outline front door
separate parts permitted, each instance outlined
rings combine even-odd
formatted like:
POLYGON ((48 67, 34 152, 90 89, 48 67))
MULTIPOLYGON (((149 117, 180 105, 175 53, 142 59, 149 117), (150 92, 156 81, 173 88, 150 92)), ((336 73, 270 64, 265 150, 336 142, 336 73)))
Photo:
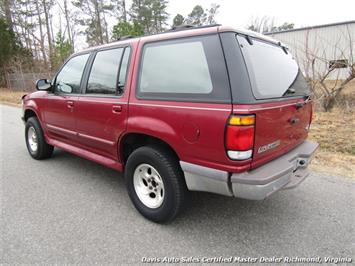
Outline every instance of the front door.
POLYGON ((76 123, 76 105, 81 89, 81 82, 86 63, 89 57, 89 54, 81 54, 73 57, 64 65, 54 80, 53 91, 48 94, 44 111, 44 117, 45 125, 51 138, 58 139, 65 142, 74 142, 77 140, 76 123))

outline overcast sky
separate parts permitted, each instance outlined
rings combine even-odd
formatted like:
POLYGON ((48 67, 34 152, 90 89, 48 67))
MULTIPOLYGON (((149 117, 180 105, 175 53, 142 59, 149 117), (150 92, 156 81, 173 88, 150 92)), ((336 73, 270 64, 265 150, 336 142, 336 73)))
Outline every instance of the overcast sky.
POLYGON ((235 0, 169 0, 168 11, 172 19, 175 14, 179 13, 185 16, 190 13, 193 7, 199 4, 205 8, 209 7, 211 3, 216 3, 220 5, 219 13, 216 18, 218 23, 225 25, 237 27, 245 27, 249 22, 251 17, 264 17, 262 16, 274 17, 277 25, 286 22, 295 23, 295 27, 317 25, 350 20, 355 20, 355 0, 278 0, 245 0, 241 1, 235 0))
MULTIPOLYGON (((220 5, 219 11, 216 17, 217 22, 224 25, 240 28, 245 28, 248 23, 253 18, 266 16, 274 19, 275 25, 279 25, 285 22, 295 23, 295 27, 311 26, 351 20, 355 20, 355 0, 273 0, 245 0, 241 1, 237 0, 169 0, 167 11, 170 16, 168 22, 169 28, 175 15, 179 13, 186 17, 196 5, 200 5, 205 9, 210 7, 211 3, 215 3, 220 5)), ((81 35, 76 37, 76 50, 81 50, 88 46, 85 42, 85 36, 81 35)), ((118 22, 114 19, 109 19, 109 27, 111 31, 113 26, 118 22)), ((129 10, 132 1, 128 0, 126 4, 129 10)))

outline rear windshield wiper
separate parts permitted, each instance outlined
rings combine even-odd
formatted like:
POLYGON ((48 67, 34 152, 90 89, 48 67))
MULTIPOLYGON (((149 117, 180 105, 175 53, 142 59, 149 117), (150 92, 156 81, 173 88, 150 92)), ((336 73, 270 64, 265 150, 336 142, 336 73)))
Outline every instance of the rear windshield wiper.
POLYGON ((249 44, 249 45, 253 45, 253 42, 249 35, 245 35, 245 38, 249 44))
POLYGON ((288 94, 294 94, 296 92, 295 89, 291 88, 288 88, 283 94, 282 96, 284 96, 288 94))
POLYGON ((289 86, 287 90, 281 95, 284 96, 288 94, 294 94, 296 92, 294 88, 291 88, 294 84, 298 78, 298 77, 300 74, 300 70, 299 68, 296 76, 292 82, 289 86))

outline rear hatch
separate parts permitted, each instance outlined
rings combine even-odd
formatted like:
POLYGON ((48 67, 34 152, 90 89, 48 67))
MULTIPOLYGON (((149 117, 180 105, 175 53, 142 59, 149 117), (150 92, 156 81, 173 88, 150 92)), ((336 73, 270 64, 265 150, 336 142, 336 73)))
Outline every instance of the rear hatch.
POLYGON ((309 126, 311 121, 312 107, 309 88, 295 60, 287 49, 279 43, 243 35, 236 36, 247 71, 249 78, 252 98, 249 103, 233 103, 234 114, 255 114, 255 131, 253 155, 251 166, 253 168, 257 167, 289 151, 301 143, 307 138, 309 126))
POLYGON ((253 168, 261 165, 289 151, 301 143, 307 138, 310 121, 311 111, 312 108, 311 103, 300 100, 301 101, 279 102, 275 105, 269 106, 267 104, 263 104, 254 109, 250 108, 247 113, 254 113, 256 117, 255 128, 255 134, 252 166, 253 168))

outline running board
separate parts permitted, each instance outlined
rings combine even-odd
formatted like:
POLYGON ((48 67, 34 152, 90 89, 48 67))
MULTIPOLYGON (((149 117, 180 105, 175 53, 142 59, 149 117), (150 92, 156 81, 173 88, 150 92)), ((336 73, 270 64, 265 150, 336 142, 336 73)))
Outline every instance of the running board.
POLYGON ((93 161, 97 163, 116 170, 122 172, 123 170, 123 165, 120 163, 116 161, 103 156, 86 150, 69 144, 64 143, 60 141, 52 139, 47 137, 47 140, 46 138, 47 143, 51 145, 62 149, 68 152, 83 158, 93 161))

